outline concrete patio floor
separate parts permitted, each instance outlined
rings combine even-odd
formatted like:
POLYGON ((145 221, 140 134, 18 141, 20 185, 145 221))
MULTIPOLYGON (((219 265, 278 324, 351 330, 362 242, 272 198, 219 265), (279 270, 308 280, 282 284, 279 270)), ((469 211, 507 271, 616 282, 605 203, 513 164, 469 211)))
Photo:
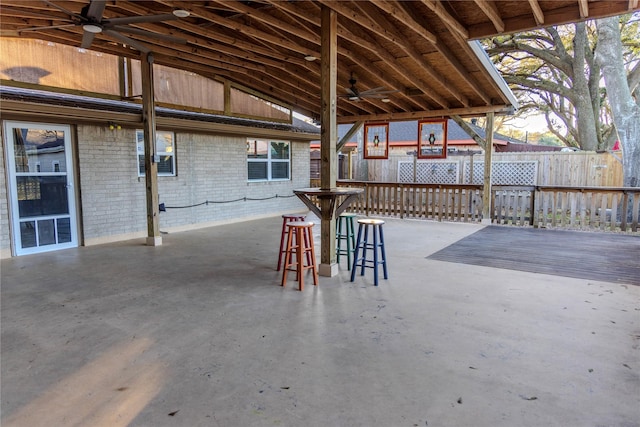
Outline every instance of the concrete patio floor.
POLYGON ((303 293, 291 279, 283 289, 279 284, 281 274, 275 271, 280 229, 280 216, 248 222, 164 235, 162 247, 148 247, 138 240, 3 260, 1 264, 1 382, 2 426, 190 426, 383 426, 640 426, 640 287, 430 260, 429 255, 480 229, 481 225, 386 219, 385 234, 390 277, 374 288, 371 270, 351 284, 345 262, 336 278, 321 277, 317 288, 307 280, 303 293))

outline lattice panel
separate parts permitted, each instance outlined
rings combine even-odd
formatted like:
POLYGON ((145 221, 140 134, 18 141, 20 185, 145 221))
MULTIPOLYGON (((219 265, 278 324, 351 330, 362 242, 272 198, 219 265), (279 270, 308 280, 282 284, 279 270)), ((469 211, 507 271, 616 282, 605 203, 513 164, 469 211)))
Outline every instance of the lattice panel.
MULTIPOLYGON (((538 161, 498 161, 492 163, 492 185, 537 185, 537 171, 538 161)), ((483 184, 484 161, 473 161, 473 184, 483 184)), ((464 183, 469 183, 470 171, 470 162, 464 162, 464 183)))
MULTIPOLYGON (((455 184, 459 182, 459 166, 458 162, 416 162, 416 183, 441 184, 455 184)), ((413 177, 413 162, 400 161, 398 164, 398 182, 405 182, 409 183, 414 182, 413 177)))

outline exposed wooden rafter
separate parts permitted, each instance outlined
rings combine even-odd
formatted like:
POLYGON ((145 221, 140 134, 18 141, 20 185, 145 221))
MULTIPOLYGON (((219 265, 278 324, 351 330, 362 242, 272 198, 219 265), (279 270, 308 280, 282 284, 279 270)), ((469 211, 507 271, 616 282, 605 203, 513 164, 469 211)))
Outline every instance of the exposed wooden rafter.
MULTIPOLYGON (((586 18, 599 18, 638 10, 638 0, 560 0, 556 2, 533 0, 516 2, 507 0, 421 0, 417 1, 385 0, 370 2, 355 0, 284 1, 262 0, 247 2, 216 0, 159 0, 153 1, 120 0, 104 2, 103 19, 136 18, 153 15, 167 15, 176 9, 186 9, 191 15, 184 18, 149 22, 134 21, 119 29, 133 41, 132 46, 126 46, 127 39, 107 28, 94 36, 89 49, 139 60, 141 51, 154 52, 154 63, 183 69, 244 88, 255 95, 280 101, 284 105, 315 119, 319 119, 320 97, 321 8, 326 7, 337 13, 337 116, 346 121, 388 118, 438 117, 454 112, 461 115, 482 114, 486 111, 507 112, 513 99, 488 71, 467 41, 478 38, 576 21, 586 18), (357 87, 360 92, 380 87, 394 90, 385 100, 363 97, 356 102, 343 96, 350 87, 351 72, 357 77, 357 87), (308 62, 304 57, 316 57, 308 62)), ((81 15, 83 8, 92 0, 2 0, 0 7, 0 34, 4 36, 34 38, 80 47, 84 38, 81 15)))

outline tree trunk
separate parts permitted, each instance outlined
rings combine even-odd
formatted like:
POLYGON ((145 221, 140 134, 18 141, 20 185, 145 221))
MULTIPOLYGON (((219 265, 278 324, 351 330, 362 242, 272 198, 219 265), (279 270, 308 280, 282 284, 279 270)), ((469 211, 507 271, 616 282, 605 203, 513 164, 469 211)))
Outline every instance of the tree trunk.
POLYGON ((581 148, 588 151, 595 151, 598 147, 598 142, 596 121, 589 84, 588 74, 585 51, 588 43, 587 38, 586 25, 584 22, 575 24, 574 50, 573 69, 573 88, 575 95, 576 117, 576 126, 578 133, 578 141, 581 148))
POLYGON ((633 101, 627 79, 622 56, 622 45, 618 17, 602 19, 597 21, 598 33, 598 43, 596 51, 596 58, 602 70, 612 112, 613 119, 617 129, 623 152, 624 187, 640 187, 640 106, 633 101))

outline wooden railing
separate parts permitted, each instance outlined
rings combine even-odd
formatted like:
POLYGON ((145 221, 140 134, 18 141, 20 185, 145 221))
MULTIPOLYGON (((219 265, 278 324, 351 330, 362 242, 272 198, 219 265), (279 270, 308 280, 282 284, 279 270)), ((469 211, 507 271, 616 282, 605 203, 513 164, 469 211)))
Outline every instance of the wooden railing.
MULTIPOLYGON (((519 186, 493 186, 490 211, 493 224, 584 230, 596 230, 632 233, 639 233, 640 201, 640 188, 597 187, 519 186)), ((483 185, 461 184, 430 184, 354 181, 338 181, 337 186, 361 187, 365 190, 349 207, 348 211, 364 215, 392 216, 402 218, 431 219, 441 221, 478 222, 482 221, 483 199, 483 185)), ((320 184, 312 181, 311 186, 320 184)))

